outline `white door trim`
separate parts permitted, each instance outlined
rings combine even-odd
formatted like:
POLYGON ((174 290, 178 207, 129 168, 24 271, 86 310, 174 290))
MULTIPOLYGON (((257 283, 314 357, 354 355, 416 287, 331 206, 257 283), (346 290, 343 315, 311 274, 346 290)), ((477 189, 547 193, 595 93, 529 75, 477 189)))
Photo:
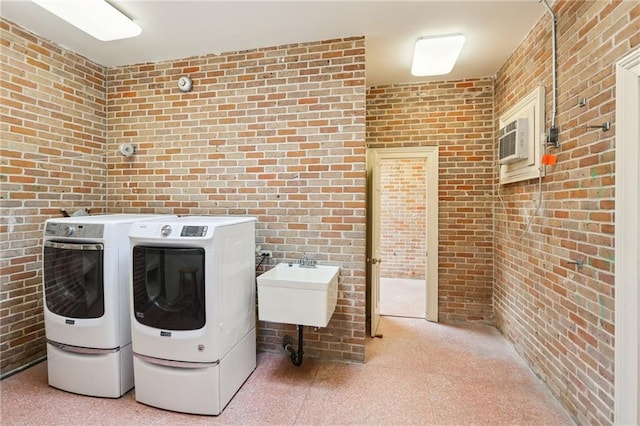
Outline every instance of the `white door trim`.
POLYGON ((425 275, 427 284, 426 293, 426 320, 438 322, 438 197, 438 146, 428 146, 426 147, 388 148, 373 148, 369 150, 371 155, 370 159, 375 163, 376 159, 426 158, 427 164, 426 180, 427 184, 426 196, 427 202, 426 210, 427 236, 427 258, 425 275))
POLYGON ((640 125, 638 119, 640 115, 640 48, 616 63, 616 156, 615 259, 615 396, 614 420, 616 425, 640 424, 640 339, 640 289, 640 222, 640 125))

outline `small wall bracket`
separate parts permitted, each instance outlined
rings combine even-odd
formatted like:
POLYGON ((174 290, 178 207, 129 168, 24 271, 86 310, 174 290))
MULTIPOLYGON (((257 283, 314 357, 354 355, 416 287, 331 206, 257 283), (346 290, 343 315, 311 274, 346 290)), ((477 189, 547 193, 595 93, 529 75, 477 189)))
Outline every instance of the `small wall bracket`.
POLYGON ((584 267, 584 262, 582 259, 578 259, 576 260, 568 261, 567 264, 572 265, 576 265, 578 269, 584 267))
POLYGON ((589 129, 600 129, 603 131, 609 131, 611 128, 611 123, 608 121, 600 125, 591 125, 586 127, 589 129))

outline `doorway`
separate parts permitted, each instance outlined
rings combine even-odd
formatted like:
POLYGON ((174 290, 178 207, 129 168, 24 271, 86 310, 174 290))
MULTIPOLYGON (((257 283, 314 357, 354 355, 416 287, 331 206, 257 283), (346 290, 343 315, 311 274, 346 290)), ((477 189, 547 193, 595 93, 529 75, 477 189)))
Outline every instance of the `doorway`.
POLYGON ((438 164, 438 147, 414 147, 410 148, 376 148, 367 150, 368 200, 369 204, 367 258, 370 332, 375 337, 380 315, 408 316, 437 321, 438 317, 438 164))
POLYGON ((415 157, 411 158, 382 158, 378 164, 380 176, 380 248, 379 257, 385 260, 380 265, 380 315, 387 316, 425 318, 426 310, 426 188, 426 158, 415 157))

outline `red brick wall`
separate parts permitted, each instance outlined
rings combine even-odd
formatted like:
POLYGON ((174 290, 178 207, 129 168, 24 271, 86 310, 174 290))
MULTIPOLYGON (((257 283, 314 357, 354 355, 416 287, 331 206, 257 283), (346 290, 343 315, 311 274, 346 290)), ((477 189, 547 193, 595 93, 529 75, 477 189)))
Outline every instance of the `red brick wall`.
MULTIPOLYGON (((342 266, 339 282, 338 306, 329 326, 316 332, 310 329, 305 333, 305 351, 307 355, 363 361, 365 326, 365 115, 364 38, 351 38, 301 44, 108 69, 108 208, 110 212, 165 212, 187 215, 252 215, 258 218, 256 242, 272 252, 276 260, 299 259, 305 251, 320 262, 337 262, 342 266), (130 142, 139 148, 136 156, 125 158, 118 153, 118 145, 130 142), (181 75, 191 76, 194 86, 191 92, 181 93, 176 83, 181 75)), ((282 350, 282 336, 295 333, 295 327, 260 322, 258 342, 260 350, 282 350)))
MULTIPOLYGON (((558 165, 547 168, 547 175, 543 180, 543 206, 528 232, 521 239, 516 238, 525 228, 524 218, 516 213, 530 210, 538 196, 536 180, 502 187, 507 213, 500 205, 496 206, 496 241, 494 302, 497 325, 532 367, 581 424, 611 424, 613 420, 614 338, 614 252, 615 62, 640 43, 640 6, 638 2, 578 1, 559 0, 554 7, 558 20, 558 125, 560 129, 560 148, 552 150, 558 157, 558 165), (586 125, 600 125, 608 120, 613 124, 612 131, 587 130, 586 125), (581 270, 566 262, 579 258, 586 263, 581 270), (577 100, 583 97, 587 99, 586 107, 578 107, 577 100)), ((550 123, 551 105, 551 17, 546 14, 498 73, 496 83, 496 116, 500 115, 539 84, 545 84, 547 103, 547 127, 550 123)))
MULTIPOLYGON (((0 307, 3 374, 45 355, 42 297, 41 245, 44 219, 59 215, 60 207, 71 211, 90 207, 93 212, 170 212, 180 214, 247 214, 259 217, 257 241, 278 260, 299 258, 302 252, 309 252, 316 260, 341 263, 338 307, 328 328, 305 335, 306 354, 362 361, 364 357, 365 292, 364 275, 365 238, 364 151, 364 38, 355 38, 294 45, 112 69, 108 71, 99 66, 2 20, 2 198, 2 285, 0 307), (179 93, 176 84, 180 75, 189 75, 195 83, 191 93, 179 93), (133 143, 139 149, 135 157, 125 158, 118 153, 121 143, 133 143)), ((280 350, 282 336, 295 330, 292 326, 260 323, 260 347, 264 350, 280 350)))
POLYGON ((367 91, 367 142, 370 147, 439 146, 439 316, 441 321, 472 321, 493 323, 492 297, 493 249, 492 183, 495 175, 493 151, 494 131, 494 115, 493 110, 494 86, 492 78, 374 87, 367 91))
POLYGON ((0 364, 2 373, 6 373, 45 355, 43 315, 41 257, 44 219, 60 216, 59 209, 64 207, 70 212, 87 207, 99 213, 105 206, 105 116, 106 92, 104 68, 29 33, 5 20, 0 20, 1 59, 0 66, 1 140, 0 206, 2 213, 0 228, 0 364))
MULTIPOLYGON (((343 264, 338 310, 329 328, 312 334, 306 342, 313 354, 362 360, 364 336, 364 194, 363 159, 364 64, 362 39, 306 44, 117 69, 109 73, 109 120, 105 115, 105 69, 1 20, 2 180, 0 327, 2 373, 44 355, 40 259, 42 223, 61 207, 105 209, 105 195, 111 211, 149 211, 197 214, 254 214, 260 219, 259 242, 278 258, 295 257, 312 247, 343 264), (195 79, 195 91, 183 95, 175 90, 175 79, 184 73, 195 79), (127 160, 117 153, 117 147, 126 141, 137 145, 141 153, 127 160), (263 66, 257 62, 283 58, 263 66)), ((560 148, 558 165, 550 169, 543 183, 545 205, 522 240, 510 241, 505 232, 524 228, 515 211, 529 209, 537 194, 535 182, 514 183, 502 189, 510 215, 493 202, 495 119, 541 82, 547 87, 547 114, 550 110, 550 23, 546 15, 498 73, 494 87, 492 78, 382 87, 367 90, 367 140, 373 147, 432 144, 440 147, 440 319, 492 322, 492 288, 496 324, 581 423, 611 424, 613 416, 613 234, 615 117, 614 112, 614 61, 640 43, 640 6, 635 2, 580 2, 559 0, 554 8, 558 14, 560 148), (611 132, 586 131, 585 124, 614 123, 611 132), (574 258, 585 258, 586 266, 579 271, 565 262, 574 258), (576 107, 577 97, 587 97, 586 107, 576 107), (495 279, 492 271, 495 243, 495 279)), ((285 327, 261 323, 261 348, 276 351, 285 327)))
POLYGON ((379 255, 384 261, 381 266, 381 277, 386 278, 417 279, 425 280, 426 256, 426 159, 383 159, 380 163, 380 183, 381 187, 380 206, 381 211, 380 228, 381 238, 379 255))

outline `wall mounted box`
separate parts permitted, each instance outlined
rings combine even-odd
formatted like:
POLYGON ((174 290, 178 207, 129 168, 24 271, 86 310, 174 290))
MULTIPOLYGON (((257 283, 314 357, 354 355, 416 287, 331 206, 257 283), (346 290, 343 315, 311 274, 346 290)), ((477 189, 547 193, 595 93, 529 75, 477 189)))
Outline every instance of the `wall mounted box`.
MULTIPOLYGON (((533 179, 545 175, 546 169, 542 166, 541 159, 544 152, 544 142, 546 138, 544 133, 545 119, 545 90, 543 86, 539 86, 520 100, 520 101, 499 117, 498 129, 504 129, 514 122, 517 128, 523 119, 527 123, 526 128, 522 127, 522 141, 527 143, 519 148, 518 158, 511 156, 508 161, 500 161, 501 153, 497 152, 499 168, 499 176, 500 184, 505 184, 533 179)), ((500 135, 498 133, 497 148, 500 148, 500 135)))

